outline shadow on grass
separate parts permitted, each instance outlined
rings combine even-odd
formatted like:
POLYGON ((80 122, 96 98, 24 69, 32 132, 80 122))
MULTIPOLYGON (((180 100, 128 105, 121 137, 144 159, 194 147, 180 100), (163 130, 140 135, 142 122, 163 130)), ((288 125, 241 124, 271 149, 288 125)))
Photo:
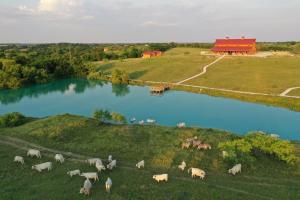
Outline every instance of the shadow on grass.
POLYGON ((149 71, 147 70, 143 70, 141 71, 136 71, 129 74, 129 78, 132 79, 137 79, 141 77, 149 71))
POLYGON ((105 63, 107 64, 103 64, 97 67, 97 71, 103 71, 103 72, 108 70, 114 67, 114 64, 112 63, 105 63))

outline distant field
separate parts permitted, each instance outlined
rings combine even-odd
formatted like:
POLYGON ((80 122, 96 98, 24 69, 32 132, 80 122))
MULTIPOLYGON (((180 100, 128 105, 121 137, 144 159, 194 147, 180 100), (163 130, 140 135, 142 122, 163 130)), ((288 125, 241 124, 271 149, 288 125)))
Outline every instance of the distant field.
POLYGON ((202 56, 201 53, 202 50, 197 48, 175 48, 165 53, 162 57, 158 57, 149 59, 137 58, 139 59, 128 59, 121 61, 113 61, 108 63, 98 62, 94 62, 95 66, 99 69, 107 72, 116 69, 121 69, 127 71, 132 79, 137 79, 155 81, 161 81, 176 82, 194 75, 200 72, 205 65, 213 61, 216 58, 213 56, 202 56))
MULTIPOLYGON (((40 119, 15 128, 0 129, 0 136, 7 135, 18 138, 54 149, 67 151, 93 157, 105 158, 111 153, 118 161, 117 169, 100 173, 100 182, 95 183, 92 190, 92 195, 89 199, 110 199, 114 200, 141 199, 155 199, 159 200, 172 199, 209 199, 236 200, 241 199, 245 200, 276 199, 299 199, 300 175, 299 163, 292 167, 261 154, 251 166, 243 166, 242 174, 232 176, 227 173, 228 165, 224 163, 219 151, 216 147, 219 141, 227 140, 236 136, 220 131, 209 129, 202 129, 190 128, 182 129, 153 126, 146 126, 108 125, 100 124, 93 120, 76 116, 65 115, 40 119), (186 137, 197 136, 206 142, 212 144, 213 149, 209 151, 187 150, 181 150, 180 144, 186 137), (182 160, 186 161, 188 166, 200 167, 208 173, 204 180, 192 179, 189 174, 180 172, 176 167, 182 160), (157 173, 168 173, 170 177, 167 183, 156 184, 151 176, 157 173), (111 194, 104 193, 104 182, 109 175, 113 181, 113 186, 111 194), (135 162, 145 158, 146 168, 142 170, 135 169, 135 162)), ((84 180, 80 177, 69 178, 65 173, 69 170, 78 168, 84 171, 95 171, 95 167, 68 160, 62 165, 55 163, 52 172, 39 173, 31 169, 32 164, 49 161, 54 159, 43 156, 42 160, 30 159, 25 156, 25 166, 19 166, 12 162, 14 155, 25 155, 25 151, 0 144, 0 173, 1 177, 0 186, 1 190, 0 199, 45 199, 88 199, 78 194, 84 180)), ((295 143, 298 157, 300 156, 299 143, 295 143)))
POLYGON ((248 57, 227 57, 222 60, 211 67, 206 74, 190 81, 186 84, 202 85, 210 87, 222 88, 252 92, 269 93, 279 94, 288 88, 298 86, 300 86, 300 57, 270 57, 266 58, 248 57))

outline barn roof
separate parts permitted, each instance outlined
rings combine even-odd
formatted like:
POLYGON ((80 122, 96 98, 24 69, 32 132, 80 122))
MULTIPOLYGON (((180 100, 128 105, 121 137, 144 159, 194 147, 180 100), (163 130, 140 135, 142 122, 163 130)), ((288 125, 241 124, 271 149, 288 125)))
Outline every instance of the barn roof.
POLYGON ((256 43, 256 39, 241 38, 239 39, 217 39, 215 43, 215 45, 231 45, 229 44, 233 45, 231 44, 237 45, 248 44, 252 44, 256 43))

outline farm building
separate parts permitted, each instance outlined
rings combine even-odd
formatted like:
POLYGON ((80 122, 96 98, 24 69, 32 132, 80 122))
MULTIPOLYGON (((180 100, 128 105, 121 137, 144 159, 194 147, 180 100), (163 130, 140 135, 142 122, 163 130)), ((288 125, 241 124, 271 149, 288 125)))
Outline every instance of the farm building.
POLYGON ((228 38, 224 39, 217 39, 212 50, 214 53, 218 53, 222 54, 226 53, 231 54, 255 54, 256 52, 256 39, 250 39, 242 37, 243 38, 237 39, 232 39, 228 38))
POLYGON ((144 58, 148 58, 162 56, 162 52, 160 51, 146 51, 144 52, 142 57, 144 58))

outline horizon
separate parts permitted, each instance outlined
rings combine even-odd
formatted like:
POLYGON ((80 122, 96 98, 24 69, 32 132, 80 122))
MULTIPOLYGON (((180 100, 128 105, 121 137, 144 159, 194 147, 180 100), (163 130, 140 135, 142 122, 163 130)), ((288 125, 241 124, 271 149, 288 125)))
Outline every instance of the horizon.
POLYGON ((173 42, 178 43, 213 43, 216 38, 224 38, 228 36, 232 38, 239 38, 243 36, 256 39, 262 42, 277 42, 300 41, 300 28, 296 25, 300 19, 298 12, 300 8, 300 2, 296 0, 285 1, 281 0, 255 0, 251 1, 241 0, 217 0, 211 1, 185 0, 167 0, 163 1, 155 0, 112 0, 108 1, 100 0, 29 0, 25 1, 17 0, 1 0, 0 5, 0 24, 1 28, 0 39, 0 44, 30 44, 69 43, 92 44, 167 43, 173 42))

